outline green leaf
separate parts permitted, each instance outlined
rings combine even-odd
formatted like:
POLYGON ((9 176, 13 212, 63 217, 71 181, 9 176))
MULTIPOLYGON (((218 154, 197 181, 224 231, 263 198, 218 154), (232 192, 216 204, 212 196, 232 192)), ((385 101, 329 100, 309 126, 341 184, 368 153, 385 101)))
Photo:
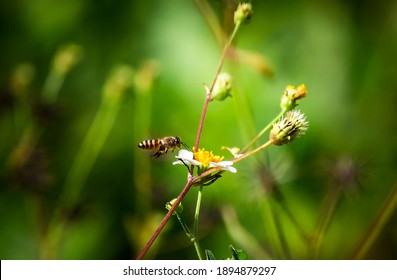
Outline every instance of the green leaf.
POLYGON ((245 251, 241 250, 237 250, 231 245, 230 244, 229 249, 232 255, 232 258, 230 259, 237 260, 245 260, 247 259, 247 255, 245 251))
POLYGON ((208 260, 216 260, 216 259, 213 253, 209 250, 205 250, 206 258, 208 260))

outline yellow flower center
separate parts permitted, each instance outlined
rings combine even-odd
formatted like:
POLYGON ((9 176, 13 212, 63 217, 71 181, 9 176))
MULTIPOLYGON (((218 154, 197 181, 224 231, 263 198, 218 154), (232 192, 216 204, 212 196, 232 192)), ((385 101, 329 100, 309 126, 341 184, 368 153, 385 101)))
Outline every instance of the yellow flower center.
POLYGON ((289 84, 286 88, 286 96, 294 101, 302 98, 306 96, 307 94, 307 90, 305 85, 303 84, 302 84, 296 88, 294 86, 290 85, 289 84))
POLYGON ((194 152, 194 159, 200 162, 204 167, 208 167, 210 162, 214 162, 217 163, 223 160, 224 157, 218 156, 213 154, 211 150, 211 152, 209 152, 204 149, 200 149, 196 152, 194 152))

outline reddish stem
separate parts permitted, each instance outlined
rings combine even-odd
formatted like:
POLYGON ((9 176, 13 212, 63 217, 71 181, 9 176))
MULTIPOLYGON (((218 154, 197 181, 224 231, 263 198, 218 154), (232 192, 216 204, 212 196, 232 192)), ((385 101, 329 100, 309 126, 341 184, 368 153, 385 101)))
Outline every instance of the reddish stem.
POLYGON ((192 186, 195 180, 191 179, 186 183, 186 184, 182 191, 175 202, 174 202, 172 206, 159 225, 145 246, 137 257, 136 259, 139 260, 143 259, 143 258, 146 254, 168 221, 180 203, 186 195, 192 186))

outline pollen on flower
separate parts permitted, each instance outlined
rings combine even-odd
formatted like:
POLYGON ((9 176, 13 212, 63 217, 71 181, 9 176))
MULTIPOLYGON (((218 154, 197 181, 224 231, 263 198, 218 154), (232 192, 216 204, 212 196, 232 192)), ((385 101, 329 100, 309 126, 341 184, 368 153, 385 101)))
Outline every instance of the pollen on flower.
POLYGON ((296 88, 293 86, 292 85, 288 85, 286 88, 285 95, 287 95, 290 99, 297 100, 302 98, 306 96, 307 92, 306 86, 303 84, 302 84, 296 88))
POLYGON ((222 161, 224 157, 222 156, 223 157, 215 155, 214 155, 212 151, 211 152, 207 151, 204 149, 200 149, 196 152, 194 152, 194 154, 193 158, 201 163, 202 166, 207 167, 210 165, 210 162, 214 162, 217 163, 222 161))

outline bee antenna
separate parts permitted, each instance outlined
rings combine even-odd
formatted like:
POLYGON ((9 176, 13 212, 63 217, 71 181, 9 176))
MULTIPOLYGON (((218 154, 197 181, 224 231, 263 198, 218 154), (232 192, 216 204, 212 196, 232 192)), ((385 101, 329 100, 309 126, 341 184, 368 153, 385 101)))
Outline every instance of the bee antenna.
POLYGON ((185 147, 185 148, 190 150, 189 146, 185 143, 183 142, 180 143, 185 147))

